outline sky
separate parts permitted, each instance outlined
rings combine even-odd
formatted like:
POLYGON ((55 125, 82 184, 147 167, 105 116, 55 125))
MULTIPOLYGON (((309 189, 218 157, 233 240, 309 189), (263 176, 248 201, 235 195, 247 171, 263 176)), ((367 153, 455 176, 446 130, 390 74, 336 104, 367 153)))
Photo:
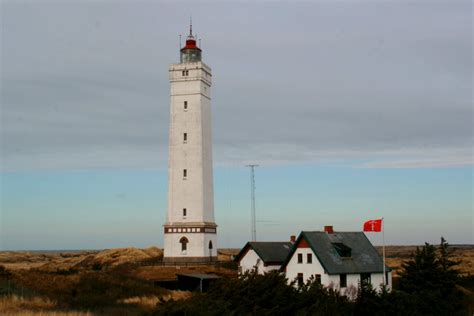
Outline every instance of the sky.
MULTIPOLYGON (((179 62, 179 34, 187 34, 190 16, 203 50, 203 61, 213 69, 212 99, 215 213, 218 230, 218 247, 242 247, 250 237, 250 174, 246 164, 256 162, 257 236, 259 240, 286 240, 304 230, 320 230, 326 225, 333 225, 336 231, 360 231, 365 220, 385 217, 385 244, 409 244, 438 243, 442 235, 451 243, 473 243, 473 122, 472 1, 358 1, 232 2, 90 1, 1 1, 0 250, 70 249, 97 249, 132 246, 163 246, 163 227, 167 204, 167 150, 169 119, 169 64, 179 62)), ((382 234, 370 233, 368 238, 376 244, 382 244, 382 234)))

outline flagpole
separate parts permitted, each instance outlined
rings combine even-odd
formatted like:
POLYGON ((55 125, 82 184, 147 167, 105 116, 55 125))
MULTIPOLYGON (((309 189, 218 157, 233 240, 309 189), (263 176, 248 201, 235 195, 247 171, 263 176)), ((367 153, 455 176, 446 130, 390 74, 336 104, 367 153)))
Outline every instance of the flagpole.
POLYGON ((386 275, 385 254, 385 248, 384 231, 384 218, 382 218, 382 227, 383 245, 383 280, 384 288, 387 284, 386 283, 386 275))

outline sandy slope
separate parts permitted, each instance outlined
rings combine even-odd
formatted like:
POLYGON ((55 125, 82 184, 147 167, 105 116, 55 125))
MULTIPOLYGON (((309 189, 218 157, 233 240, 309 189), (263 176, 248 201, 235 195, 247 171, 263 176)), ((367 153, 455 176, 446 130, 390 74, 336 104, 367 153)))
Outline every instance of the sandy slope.
POLYGON ((0 252, 0 264, 11 270, 37 268, 43 270, 57 270, 61 269, 66 270, 72 268, 90 268, 95 266, 100 267, 113 267, 125 263, 138 262, 155 259, 158 260, 162 257, 162 250, 156 247, 151 247, 144 249, 139 249, 133 247, 129 248, 122 248, 99 251, 86 251, 76 252, 54 253, 22 252, 0 252))

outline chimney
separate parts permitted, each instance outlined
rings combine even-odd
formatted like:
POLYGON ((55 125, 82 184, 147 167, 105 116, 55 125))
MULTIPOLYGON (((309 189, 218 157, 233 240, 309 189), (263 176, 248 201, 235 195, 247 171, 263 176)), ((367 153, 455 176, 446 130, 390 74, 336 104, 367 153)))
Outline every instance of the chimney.
POLYGON ((296 236, 295 235, 291 235, 290 238, 290 242, 295 243, 296 239, 296 236))
POLYGON ((330 234, 334 233, 333 226, 324 226, 324 231, 329 234, 330 234))

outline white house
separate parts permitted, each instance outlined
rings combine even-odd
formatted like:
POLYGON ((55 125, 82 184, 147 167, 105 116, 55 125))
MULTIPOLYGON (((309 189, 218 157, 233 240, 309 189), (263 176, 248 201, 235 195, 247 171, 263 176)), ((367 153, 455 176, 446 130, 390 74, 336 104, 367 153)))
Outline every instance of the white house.
POLYGON ((239 268, 239 273, 244 273, 255 268, 257 269, 257 273, 262 274, 274 270, 278 270, 287 257, 293 245, 292 242, 248 242, 242 249, 236 257, 235 260, 238 264, 239 268))
MULTIPOLYGON (((318 231, 311 232, 305 231, 301 232, 284 263, 282 264, 281 271, 285 272, 289 282, 296 280, 298 285, 304 283, 312 276, 323 285, 337 289, 343 294, 349 294, 358 288, 359 284, 365 282, 371 283, 374 289, 380 289, 383 284, 383 260, 363 232, 334 232, 331 226, 326 226, 324 232, 318 231)), ((392 288, 392 279, 391 270, 386 266, 386 277, 388 290, 392 288)))

